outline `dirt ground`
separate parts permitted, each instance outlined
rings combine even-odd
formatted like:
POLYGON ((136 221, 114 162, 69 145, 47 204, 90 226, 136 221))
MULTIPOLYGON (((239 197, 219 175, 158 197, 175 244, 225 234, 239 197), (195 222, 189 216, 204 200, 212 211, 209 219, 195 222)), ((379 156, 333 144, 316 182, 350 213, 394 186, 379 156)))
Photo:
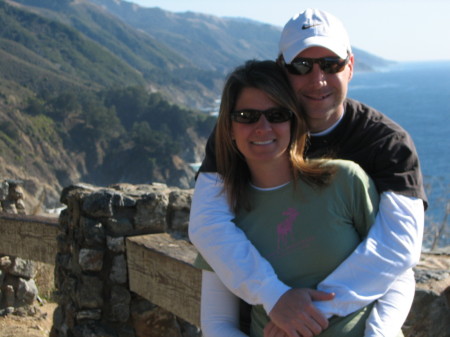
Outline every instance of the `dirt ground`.
POLYGON ((53 323, 53 313, 57 306, 56 302, 51 298, 54 291, 54 266, 45 263, 37 262, 36 265, 37 273, 35 278, 36 286, 38 287, 40 296, 42 299, 42 305, 37 300, 34 305, 36 309, 36 314, 32 316, 20 316, 16 314, 9 314, 5 316, 0 316, 0 337, 48 337, 53 323))
POLYGON ((0 317, 0 337, 48 337, 52 326, 53 313, 57 305, 56 303, 46 303, 37 307, 38 311, 35 316, 19 316, 14 314, 10 314, 2 317, 0 317))

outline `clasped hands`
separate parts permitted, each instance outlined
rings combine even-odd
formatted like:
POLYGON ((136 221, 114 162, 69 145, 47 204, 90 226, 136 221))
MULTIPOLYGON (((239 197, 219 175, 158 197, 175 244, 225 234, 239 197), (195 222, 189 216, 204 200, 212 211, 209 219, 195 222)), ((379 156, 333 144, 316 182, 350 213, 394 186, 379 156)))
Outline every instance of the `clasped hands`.
POLYGON ((305 288, 297 289, 291 289, 282 295, 270 312, 269 316, 271 320, 264 329, 264 337, 312 337, 318 334, 328 327, 328 319, 314 306, 313 301, 323 301, 332 300, 336 294, 305 288))

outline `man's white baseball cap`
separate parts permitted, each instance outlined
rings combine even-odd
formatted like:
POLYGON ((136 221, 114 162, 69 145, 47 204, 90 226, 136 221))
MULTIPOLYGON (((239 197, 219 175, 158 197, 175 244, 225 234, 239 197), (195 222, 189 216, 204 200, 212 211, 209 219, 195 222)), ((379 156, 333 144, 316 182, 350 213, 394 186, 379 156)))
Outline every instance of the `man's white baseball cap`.
POLYGON ((298 14, 291 18, 286 24, 283 29, 279 43, 279 54, 283 55, 284 59, 287 64, 291 63, 294 58, 305 49, 312 47, 323 47, 330 50, 342 59, 346 59, 351 52, 351 48, 349 38, 346 29, 340 20, 327 12, 316 9, 306 9, 305 11, 298 14))

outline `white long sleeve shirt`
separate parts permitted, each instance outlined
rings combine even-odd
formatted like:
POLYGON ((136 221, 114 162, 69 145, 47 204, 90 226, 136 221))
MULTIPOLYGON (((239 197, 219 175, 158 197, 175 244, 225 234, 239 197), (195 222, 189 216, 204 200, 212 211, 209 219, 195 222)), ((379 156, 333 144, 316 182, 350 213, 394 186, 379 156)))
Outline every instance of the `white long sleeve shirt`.
MULTIPOLYGON (((201 326, 204 337, 242 337, 246 336, 239 328, 239 298, 229 291, 214 272, 202 270, 201 318, 201 326)), ((415 291, 415 283, 412 269, 408 269, 404 274, 398 277, 386 294, 376 301, 369 317, 366 322, 365 337, 396 337, 400 331, 404 321, 405 321, 412 303, 415 291)))
MULTIPOLYGON (((383 296, 392 285, 398 276, 404 273, 418 262, 421 250, 424 219, 423 203, 420 199, 403 196, 392 192, 385 192, 381 196, 378 216, 367 237, 343 263, 318 286, 319 290, 337 293, 335 300, 314 303, 327 317, 334 315, 344 316, 383 296)), ((221 280, 230 291, 250 304, 262 304, 267 312, 271 310, 280 297, 290 288, 279 280, 272 267, 258 252, 240 229, 232 223, 233 216, 222 190, 223 185, 217 173, 200 173, 197 180, 191 207, 189 230, 190 239, 215 271, 221 280)), ((378 324, 387 317, 379 317, 378 324)))

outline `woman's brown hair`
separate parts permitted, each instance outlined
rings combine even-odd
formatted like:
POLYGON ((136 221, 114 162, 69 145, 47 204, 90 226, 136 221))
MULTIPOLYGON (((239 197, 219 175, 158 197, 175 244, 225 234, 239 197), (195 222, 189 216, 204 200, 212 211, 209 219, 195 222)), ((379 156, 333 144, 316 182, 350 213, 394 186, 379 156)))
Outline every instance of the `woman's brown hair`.
POLYGON ((244 88, 254 88, 264 91, 275 104, 288 109, 294 112, 291 122, 291 137, 289 153, 294 181, 299 178, 315 186, 320 187, 327 184, 334 173, 334 168, 329 165, 323 166, 321 161, 307 161, 304 155, 308 134, 306 123, 303 116, 299 110, 296 98, 285 73, 282 68, 273 61, 260 61, 252 60, 237 68, 229 75, 224 86, 216 129, 215 143, 217 170, 223 179, 225 192, 231 208, 236 212, 242 207, 249 209, 247 190, 250 179, 250 172, 245 160, 237 148, 231 136, 232 123, 231 118, 231 113, 234 109, 240 94, 244 88))

